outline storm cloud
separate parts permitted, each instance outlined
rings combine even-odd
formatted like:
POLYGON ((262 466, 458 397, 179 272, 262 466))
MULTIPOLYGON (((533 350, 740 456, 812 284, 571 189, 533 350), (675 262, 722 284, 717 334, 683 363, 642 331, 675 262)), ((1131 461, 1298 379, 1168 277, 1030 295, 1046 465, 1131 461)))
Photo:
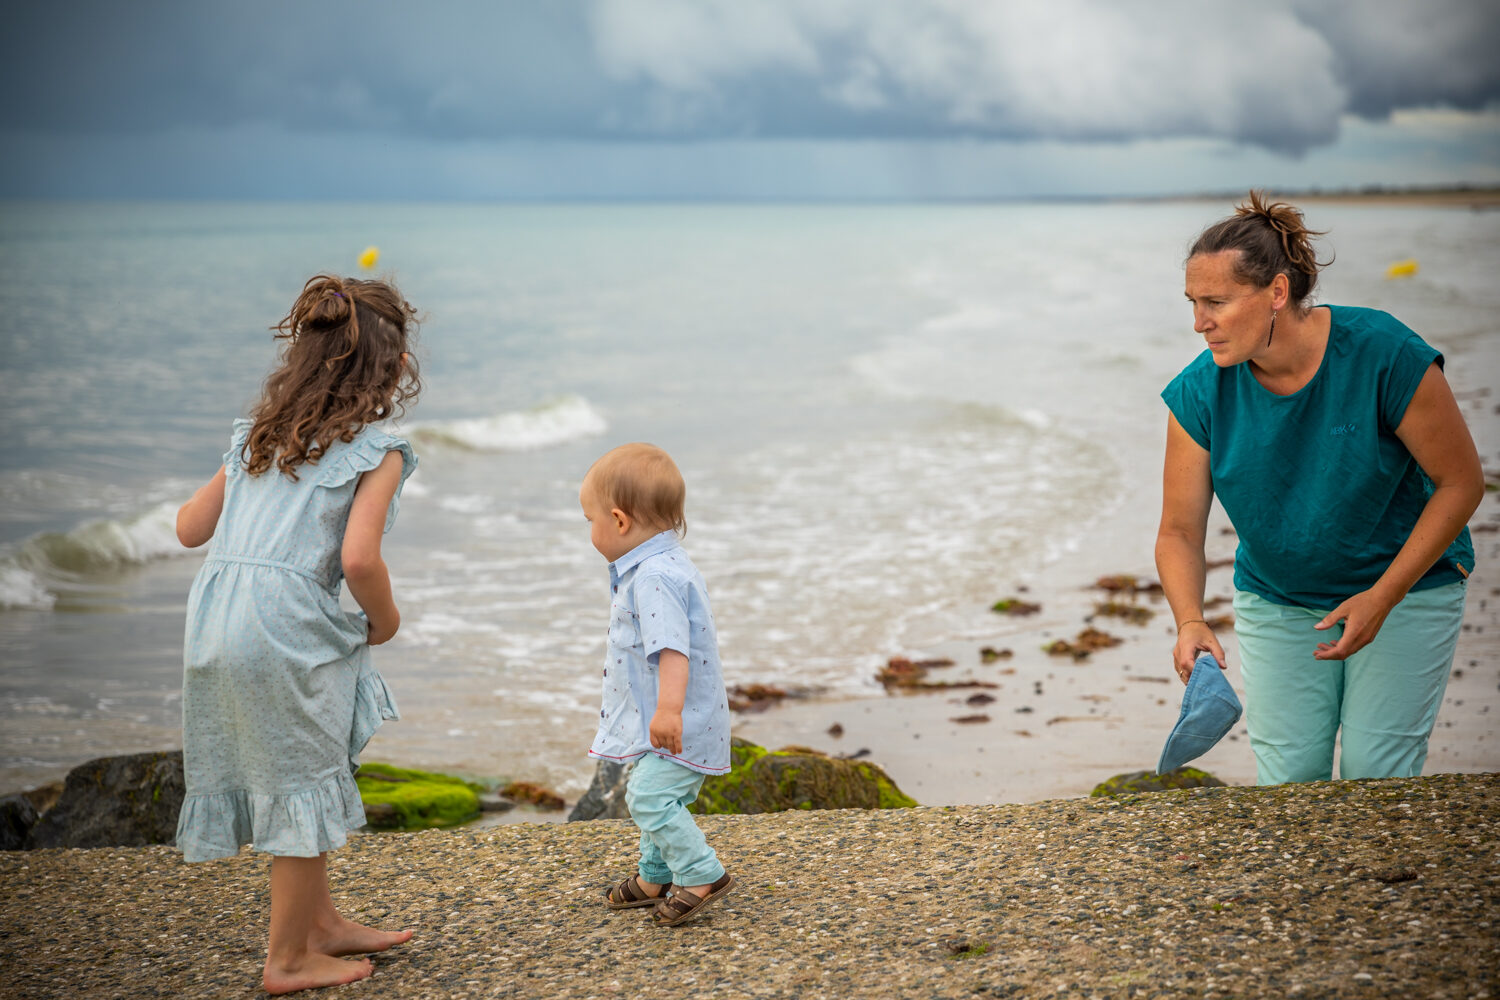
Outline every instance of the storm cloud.
POLYGON ((1296 154, 1334 141, 1347 115, 1379 120, 1406 108, 1487 109, 1500 98, 1500 4, 1466 2, 1270 3, 936 0, 606 0, 579 2, 429 3, 364 2, 223 4, 194 2, 58 3, 12 7, 0 75, 9 97, 0 108, 0 132, 33 136, 139 135, 177 130, 267 127, 307 136, 351 133, 443 142, 544 141, 677 143, 726 140, 982 140, 1084 142, 1204 138, 1296 154))

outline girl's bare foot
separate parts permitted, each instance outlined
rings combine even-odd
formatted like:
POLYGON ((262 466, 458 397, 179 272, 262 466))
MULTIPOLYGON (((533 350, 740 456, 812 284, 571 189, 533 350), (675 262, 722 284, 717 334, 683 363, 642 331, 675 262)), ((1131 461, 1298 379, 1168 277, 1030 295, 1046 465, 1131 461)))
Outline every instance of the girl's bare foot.
POLYGON ((368 959, 348 960, 308 951, 296 961, 273 964, 269 956, 263 971, 263 987, 270 994, 275 995, 350 983, 369 977, 374 969, 368 959))
POLYGON ((332 956, 343 956, 379 952, 409 941, 412 936, 411 930, 393 931, 384 931, 351 921, 335 913, 331 920, 320 920, 308 936, 308 950, 332 956))

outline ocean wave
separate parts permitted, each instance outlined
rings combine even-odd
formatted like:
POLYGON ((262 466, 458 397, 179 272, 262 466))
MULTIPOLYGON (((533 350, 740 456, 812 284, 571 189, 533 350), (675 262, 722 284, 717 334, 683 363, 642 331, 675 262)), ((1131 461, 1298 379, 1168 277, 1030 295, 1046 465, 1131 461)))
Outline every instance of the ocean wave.
POLYGON ((0 608, 51 609, 57 600, 59 584, 188 552, 176 538, 175 519, 179 503, 169 500, 130 518, 93 520, 66 532, 49 532, 34 536, 0 557, 0 608))
POLYGON ((501 413, 491 417, 415 423, 408 428, 414 439, 433 441, 479 451, 518 451, 545 448, 581 438, 602 434, 608 426, 604 418, 587 400, 573 394, 552 400, 528 411, 501 413))

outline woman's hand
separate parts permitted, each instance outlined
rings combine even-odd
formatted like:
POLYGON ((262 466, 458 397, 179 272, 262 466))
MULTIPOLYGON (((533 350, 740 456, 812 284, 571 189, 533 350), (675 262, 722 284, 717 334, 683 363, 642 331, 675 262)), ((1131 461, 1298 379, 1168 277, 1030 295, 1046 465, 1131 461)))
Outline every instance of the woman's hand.
POLYGON ((1320 660, 1344 660, 1373 641, 1394 605, 1371 589, 1348 598, 1313 627, 1319 630, 1327 630, 1342 620, 1344 624, 1343 634, 1336 642, 1323 642, 1318 644, 1313 657, 1320 660))
POLYGON ((1174 669, 1182 683, 1187 684, 1197 658, 1203 652, 1212 653, 1220 668, 1226 668, 1226 659, 1222 648, 1211 628, 1206 622, 1194 621, 1185 623, 1179 631, 1172 655, 1174 669))

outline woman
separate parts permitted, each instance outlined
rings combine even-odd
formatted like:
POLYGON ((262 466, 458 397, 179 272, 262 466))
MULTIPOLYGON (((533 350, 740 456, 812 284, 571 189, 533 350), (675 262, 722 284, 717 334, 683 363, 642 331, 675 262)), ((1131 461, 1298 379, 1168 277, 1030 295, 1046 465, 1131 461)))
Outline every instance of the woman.
POLYGON ((1161 394, 1169 407, 1162 518, 1156 548, 1157 571, 1178 626, 1173 665, 1185 683, 1197 654, 1210 651, 1223 669, 1226 656, 1203 614, 1206 520, 1215 494, 1238 531, 1234 605, 1250 736, 1261 784, 1331 778, 1335 737, 1341 727, 1340 777, 1348 778, 1419 775, 1456 646, 1473 549, 1465 526, 1484 494, 1477 451, 1442 371, 1443 357, 1392 316, 1374 309, 1309 305, 1320 266, 1299 210, 1251 192, 1249 204, 1202 232, 1187 257, 1185 291, 1207 348, 1161 394))

